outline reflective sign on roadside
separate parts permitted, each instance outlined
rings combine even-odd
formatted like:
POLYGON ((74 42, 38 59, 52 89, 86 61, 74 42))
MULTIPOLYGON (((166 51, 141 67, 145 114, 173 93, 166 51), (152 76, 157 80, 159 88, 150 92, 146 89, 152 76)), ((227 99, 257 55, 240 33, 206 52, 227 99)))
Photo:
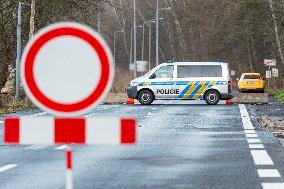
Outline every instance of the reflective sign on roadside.
POLYGON ((272 76, 274 77, 278 77, 278 69, 276 68, 272 68, 272 76))
POLYGON ((271 71, 266 71, 266 78, 271 78, 271 71))

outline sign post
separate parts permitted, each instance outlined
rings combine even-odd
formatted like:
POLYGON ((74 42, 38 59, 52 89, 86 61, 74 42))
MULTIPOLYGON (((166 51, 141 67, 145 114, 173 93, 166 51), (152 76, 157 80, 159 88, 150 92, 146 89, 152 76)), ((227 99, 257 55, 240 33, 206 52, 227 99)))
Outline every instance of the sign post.
POLYGON ((272 74, 274 86, 274 90, 276 89, 276 85, 275 87, 276 82, 276 78, 278 78, 278 69, 276 68, 272 68, 272 74))
POLYGON ((72 151, 71 144, 136 144, 136 120, 133 118, 90 118, 78 117, 86 114, 93 110, 106 96, 111 88, 114 75, 114 65, 112 55, 108 46, 101 36, 92 29, 79 23, 59 23, 48 26, 39 31, 28 43, 24 51, 22 59, 21 74, 25 91, 34 104, 55 117, 9 117, 4 120, 4 142, 10 144, 21 144, 25 145, 36 144, 44 144, 48 145, 59 144, 67 144, 66 155, 66 165, 67 169, 66 178, 66 189, 73 189, 72 176, 72 151))
POLYGON ((235 79, 234 81, 235 74, 236 76, 235 70, 231 70, 230 74, 232 78, 232 85, 233 87, 237 86, 237 82, 234 84, 235 79))
POLYGON ((270 68, 268 69, 270 70, 266 71, 266 76, 268 83, 268 94, 270 90, 270 78, 272 77, 271 70, 271 66, 276 66, 276 59, 264 59, 264 66, 268 66, 270 68))

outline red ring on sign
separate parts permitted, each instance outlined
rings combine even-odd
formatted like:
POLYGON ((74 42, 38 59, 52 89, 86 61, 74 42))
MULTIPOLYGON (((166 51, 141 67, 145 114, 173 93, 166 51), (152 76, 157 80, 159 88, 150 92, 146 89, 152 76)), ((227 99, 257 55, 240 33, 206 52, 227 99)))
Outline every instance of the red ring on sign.
POLYGON ((84 31, 77 28, 63 27, 64 28, 59 28, 51 30, 46 33, 42 35, 32 44, 30 49, 26 57, 25 62, 24 73, 27 86, 34 97, 43 105, 50 109, 61 112, 73 112, 81 110, 86 108, 90 106, 96 102, 103 93, 107 86, 109 80, 110 74, 110 63, 107 55, 101 43, 94 37, 88 33, 84 31), (44 95, 38 87, 35 81, 33 69, 34 67, 36 55, 43 45, 45 45, 48 41, 61 36, 74 36, 80 38, 88 43, 92 46, 94 51, 98 54, 101 64, 101 74, 99 82, 96 88, 89 96, 82 100, 78 102, 69 104, 65 104, 54 101, 44 95))

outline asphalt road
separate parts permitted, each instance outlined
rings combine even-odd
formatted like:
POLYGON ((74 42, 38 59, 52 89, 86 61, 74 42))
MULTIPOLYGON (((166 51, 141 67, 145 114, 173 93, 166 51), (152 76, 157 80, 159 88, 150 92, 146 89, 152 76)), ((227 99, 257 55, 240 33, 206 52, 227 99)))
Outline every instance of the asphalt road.
MULTIPOLYGON (((74 189, 112 189, 117 188, 128 189, 151 188, 155 189, 164 188, 231 189, 258 189, 262 188, 269 189, 284 189, 284 151, 281 145, 270 133, 259 127, 255 117, 248 112, 244 105, 222 105, 210 106, 203 104, 165 104, 161 103, 149 106, 133 105, 100 105, 88 116, 136 116, 139 124, 137 145, 133 146, 74 146, 74 189)), ((56 189, 65 187, 65 146, 41 146, 37 145, 25 146, 7 146, 3 144, 3 134, 2 123, 0 120, 0 136, 1 140, 0 153, 0 189, 56 189)), ((18 112, 18 115, 25 115, 46 116, 38 111, 18 112)), ((6 116, 0 116, 1 121, 6 116)))

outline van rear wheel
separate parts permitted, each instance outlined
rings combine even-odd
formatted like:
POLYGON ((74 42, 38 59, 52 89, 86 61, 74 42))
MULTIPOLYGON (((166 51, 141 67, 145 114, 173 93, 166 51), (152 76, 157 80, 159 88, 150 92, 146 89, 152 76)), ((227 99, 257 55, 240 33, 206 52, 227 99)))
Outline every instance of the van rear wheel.
POLYGON ((142 105, 150 105, 154 100, 154 96, 152 92, 148 90, 142 90, 140 93, 139 91, 138 100, 142 105))
POLYGON ((206 92, 204 96, 204 99, 208 105, 216 105, 218 103, 220 99, 220 95, 218 91, 214 90, 210 90, 206 92))

